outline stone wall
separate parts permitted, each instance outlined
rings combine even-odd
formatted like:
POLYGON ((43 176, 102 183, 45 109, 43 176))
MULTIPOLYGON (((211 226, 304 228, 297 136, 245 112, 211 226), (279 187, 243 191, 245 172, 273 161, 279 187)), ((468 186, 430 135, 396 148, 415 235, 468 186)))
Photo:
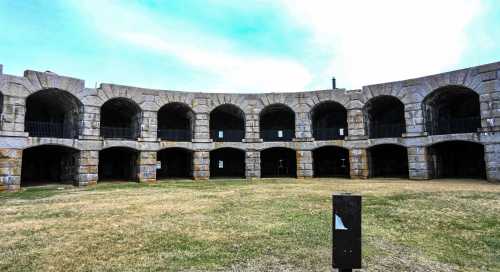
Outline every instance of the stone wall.
POLYGON ((109 146, 125 146, 139 151, 137 178, 141 181, 155 181, 156 151, 170 147, 182 147, 193 151, 193 177, 198 180, 209 179, 209 153, 212 149, 224 147, 240 148, 246 151, 246 162, 245 173, 248 178, 260 178, 260 151, 272 147, 283 147, 295 150, 297 155, 297 177, 313 177, 312 151, 316 148, 332 145, 348 149, 350 156, 350 174, 352 178, 369 178, 369 160, 366 149, 377 144, 398 144, 408 147, 409 175, 411 179, 432 179, 427 149, 432 144, 443 141, 456 140, 476 142, 484 145, 488 180, 499 181, 500 143, 500 62, 414 79, 367 86, 357 90, 336 89, 294 93, 226 94, 200 93, 147 89, 111 84, 103 84, 98 88, 85 88, 83 80, 42 72, 26 71, 22 77, 2 74, 0 64, 0 91, 4 96, 0 132, 0 187, 6 189, 19 188, 22 150, 39 144, 53 144, 71 147, 80 151, 75 184, 86 185, 97 182, 98 164, 98 151, 109 146), (26 108, 26 98, 31 94, 44 89, 54 89, 63 90, 73 95, 83 104, 79 137, 75 139, 61 139, 29 137, 24 128, 26 108), (425 119, 422 104, 427 95, 444 86, 463 86, 479 94, 481 113, 481 129, 476 133, 427 136, 425 129, 425 119), (141 109, 140 122, 140 136, 135 142, 100 138, 100 109, 105 102, 114 98, 124 98, 134 102, 141 109), (406 132, 401 138, 368 139, 366 131, 366 118, 365 105, 372 99, 381 96, 394 96, 404 104, 406 132), (162 106, 173 102, 181 103, 191 108, 194 114, 193 129, 193 140, 189 142, 160 141, 155 137, 158 124, 157 113, 162 106), (348 137, 344 140, 318 141, 312 138, 311 113, 315 106, 325 101, 335 101, 347 109, 348 137), (232 104, 238 106, 245 114, 245 139, 241 142, 211 142, 209 130, 210 111, 222 104, 232 104), (288 105, 295 113, 295 140, 288 142, 264 142, 260 136, 260 113, 268 106, 275 104, 288 105))

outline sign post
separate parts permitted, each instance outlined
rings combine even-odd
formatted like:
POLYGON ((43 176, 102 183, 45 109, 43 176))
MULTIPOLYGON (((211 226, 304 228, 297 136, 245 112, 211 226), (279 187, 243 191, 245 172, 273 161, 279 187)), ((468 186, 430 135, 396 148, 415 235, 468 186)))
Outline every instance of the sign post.
POLYGON ((333 208, 332 241, 333 245, 332 250, 332 267, 337 269, 341 272, 346 271, 352 271, 352 269, 361 269, 361 208, 362 198, 358 195, 351 195, 343 194, 341 195, 333 195, 333 208))

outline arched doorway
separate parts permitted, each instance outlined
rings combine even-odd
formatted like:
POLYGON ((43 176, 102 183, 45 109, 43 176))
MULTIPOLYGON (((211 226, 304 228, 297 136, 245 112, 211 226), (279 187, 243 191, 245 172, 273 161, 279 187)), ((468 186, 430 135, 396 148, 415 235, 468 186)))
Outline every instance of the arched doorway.
POLYGON ((485 179, 486 175, 484 155, 484 146, 478 143, 463 141, 448 141, 444 142, 438 143, 429 147, 430 164, 434 178, 474 178, 485 179))
POLYGON ((171 141, 191 141, 192 137, 192 132, 194 116, 194 112, 186 105, 182 103, 175 102, 167 104, 160 108, 157 115, 158 121, 158 127, 157 136, 159 139, 171 141))
POLYGON ((404 113, 404 105, 398 98, 391 96, 379 96, 373 98, 368 101, 364 108, 368 133, 369 138, 377 138, 400 137, 406 132, 406 129, 404 113))
POLYGON ((259 122, 260 126, 260 137, 265 141, 291 141, 295 136, 295 114, 293 110, 289 107, 285 105, 281 104, 273 104, 264 108, 260 114, 260 118, 259 122))
POLYGON ((297 170, 296 155, 296 151, 292 149, 279 147, 275 147, 273 148, 269 148, 261 151, 260 157, 261 159, 261 177, 296 177, 297 170))
POLYGON ((22 158, 21 179, 21 186, 40 185, 54 183, 71 183, 76 182, 79 157, 79 150, 68 147, 55 145, 43 145, 32 147, 23 150, 22 158))
POLYGON ((334 146, 325 146, 313 150, 313 163, 314 177, 350 177, 349 156, 349 151, 345 148, 334 146))
POLYGON ((128 181, 132 180, 134 181, 138 179, 138 160, 139 152, 134 149, 126 147, 111 147, 99 151, 98 181, 102 181, 109 180, 128 181))
POLYGON ((409 174, 408 173, 408 157, 407 148, 403 146, 392 144, 382 144, 380 145, 373 146, 368 149, 369 171, 370 177, 386 177, 407 178, 409 174))
POLYGON ((210 116, 210 131, 211 139, 216 142, 240 142, 244 139, 245 135, 245 116, 243 111, 238 107, 234 105, 230 104, 225 104, 217 107, 211 111, 210 116))
POLYGON ((105 138, 130 139, 136 139, 140 136, 141 111, 138 105, 130 99, 124 98, 114 98, 109 100, 101 106, 101 117, 100 124, 101 136, 105 138))
POLYGON ((57 89, 46 89, 34 93, 27 97, 26 102, 25 130, 32 137, 72 138, 78 138, 82 115, 83 105, 78 99, 69 92, 57 89))
POLYGON ((245 152, 241 150, 233 148, 221 148, 210 151, 210 178, 245 178, 245 152))
POLYGON ((192 178, 193 176, 192 165, 193 167, 192 156, 192 151, 182 148, 166 148, 158 151, 157 155, 157 159, 161 164, 159 168, 157 168, 157 179, 178 178, 192 178))
POLYGON ((449 134, 458 133, 467 133, 476 132, 481 127, 480 108, 479 95, 472 90, 464 87, 456 86, 447 86, 434 91, 425 98, 423 104, 425 118, 426 130, 429 135, 449 134))
POLYGON ((317 105, 312 109, 311 113, 313 132, 313 136, 315 140, 339 140, 344 139, 347 134, 347 111, 344 106, 336 102, 330 101, 326 102, 323 102, 317 105))

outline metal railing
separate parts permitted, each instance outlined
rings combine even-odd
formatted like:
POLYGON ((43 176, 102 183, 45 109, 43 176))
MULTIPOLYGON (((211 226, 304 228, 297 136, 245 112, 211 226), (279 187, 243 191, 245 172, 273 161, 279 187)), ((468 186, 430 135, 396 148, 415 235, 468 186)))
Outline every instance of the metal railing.
POLYGON ((315 140, 340 140, 344 139, 347 134, 347 128, 341 127, 333 127, 329 128, 315 128, 313 132, 313 136, 315 140))
POLYGON ((109 138, 130 139, 136 139, 137 137, 134 129, 133 129, 129 127, 107 127, 105 126, 100 128, 101 137, 105 138, 109 138))
POLYGON ((210 133, 211 139, 216 142, 240 142, 244 139, 245 135, 245 131, 243 130, 211 130, 210 133))
POLYGON ((402 123, 374 123, 371 125, 370 134, 370 138, 382 138, 397 137, 401 137, 405 130, 405 125, 402 123))
POLYGON ((430 136, 431 135, 449 134, 458 133, 470 133, 477 132, 477 129, 481 127, 481 121, 479 116, 474 117, 457 118, 445 119, 440 119, 426 122, 426 129, 430 136))
POLYGON ((157 134, 157 138, 162 139, 160 140, 177 141, 191 141, 192 139, 192 135, 191 130, 187 129, 158 129, 157 134))
POLYGON ((31 121, 25 121, 25 131, 29 133, 29 136, 34 137, 42 137, 63 138, 73 138, 71 127, 65 126, 64 123, 51 122, 31 121))
POLYGON ((294 137, 294 130, 290 129, 266 129, 262 130, 261 136, 264 141, 291 141, 294 137))

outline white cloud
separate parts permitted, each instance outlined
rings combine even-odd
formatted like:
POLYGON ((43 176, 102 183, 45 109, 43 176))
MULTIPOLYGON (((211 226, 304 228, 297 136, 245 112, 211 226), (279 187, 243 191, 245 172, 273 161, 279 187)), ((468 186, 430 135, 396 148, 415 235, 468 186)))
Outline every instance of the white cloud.
POLYGON ((481 11, 481 2, 477 0, 423 0, 413 1, 391 0, 364 1, 360 0, 337 0, 319 1, 283 0, 282 5, 294 18, 314 32, 314 45, 326 50, 331 50, 331 66, 323 72, 325 77, 334 74, 341 85, 356 88, 369 84, 417 77, 445 71, 457 66, 468 43, 466 28, 481 11))

